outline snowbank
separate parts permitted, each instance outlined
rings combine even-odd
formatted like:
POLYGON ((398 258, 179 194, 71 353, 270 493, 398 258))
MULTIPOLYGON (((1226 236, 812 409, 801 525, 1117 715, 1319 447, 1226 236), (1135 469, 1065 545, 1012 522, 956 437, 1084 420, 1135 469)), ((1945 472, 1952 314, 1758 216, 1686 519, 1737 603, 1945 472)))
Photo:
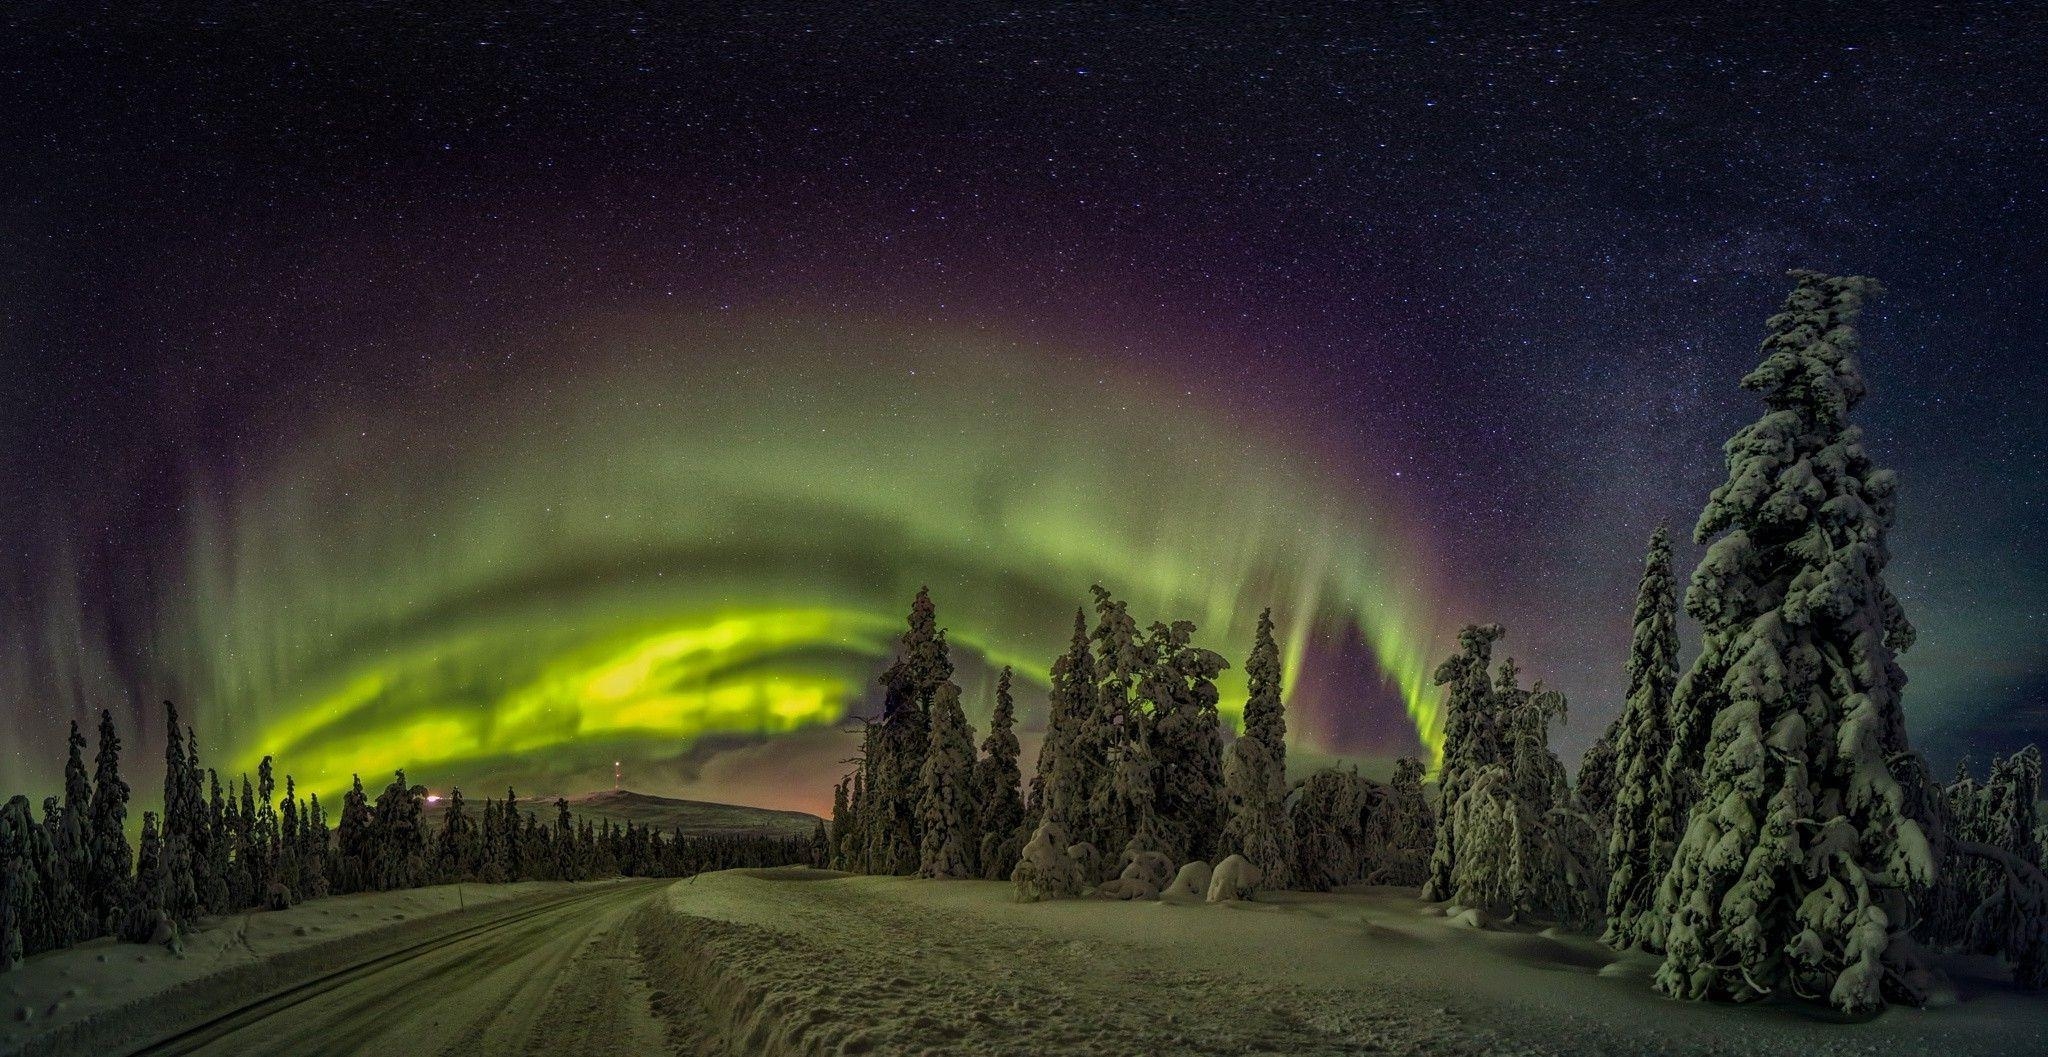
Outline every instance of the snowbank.
POLYGON ((569 887, 558 883, 527 882, 507 885, 452 885, 385 893, 368 893, 315 900, 280 912, 260 911, 201 921, 199 927, 184 937, 182 953, 174 954, 162 946, 123 943, 106 938, 36 956, 0 980, 0 1053, 15 1054, 53 1039, 79 1036, 101 1014, 156 999, 178 989, 216 984, 262 989, 268 981, 247 975, 278 958, 332 946, 337 956, 349 942, 426 918, 569 887))

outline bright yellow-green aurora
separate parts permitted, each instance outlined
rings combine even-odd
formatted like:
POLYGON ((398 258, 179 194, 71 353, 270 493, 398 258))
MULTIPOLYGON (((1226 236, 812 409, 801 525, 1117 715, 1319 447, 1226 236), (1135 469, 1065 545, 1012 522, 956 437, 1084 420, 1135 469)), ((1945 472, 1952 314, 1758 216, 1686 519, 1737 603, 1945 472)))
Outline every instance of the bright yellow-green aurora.
MULTIPOLYGON (((1290 670, 1351 663, 1297 699, 1300 737, 1325 742, 1372 731, 1381 743, 1438 745, 1434 692, 1424 673, 1437 641, 1427 552, 1341 461, 1304 454, 1279 425, 1223 409, 1183 382, 1142 375, 1109 359, 995 336, 795 321, 666 320, 560 337, 574 376, 533 369, 463 380, 377 409, 311 414, 297 443, 231 489, 199 489, 181 607, 166 614, 160 635, 187 675, 204 742, 237 770, 270 753, 305 786, 325 792, 396 766, 435 786, 516 776, 550 785, 677 765, 704 749, 802 733, 828 736, 865 712, 912 593, 930 583, 973 701, 1002 664, 1042 687, 1024 696, 1027 724, 1040 722, 1044 674, 1091 582, 1109 585, 1144 619, 1193 619, 1203 641, 1240 664, 1261 606, 1272 605, 1287 635, 1290 670)), ((1226 713, 1243 699, 1242 673, 1224 675, 1226 713)))

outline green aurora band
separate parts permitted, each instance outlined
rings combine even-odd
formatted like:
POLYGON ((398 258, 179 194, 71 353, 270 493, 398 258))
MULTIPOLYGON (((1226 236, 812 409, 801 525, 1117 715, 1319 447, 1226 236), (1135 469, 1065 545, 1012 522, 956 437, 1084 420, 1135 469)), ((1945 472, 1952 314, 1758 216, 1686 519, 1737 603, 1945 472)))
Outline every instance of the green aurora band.
MULTIPOLYGON (((1140 620, 1193 619, 1200 641, 1241 664, 1261 605, 1274 605, 1296 672, 1315 637, 1357 636, 1423 745, 1437 752, 1441 731, 1426 665, 1443 640, 1433 620, 1429 554, 1417 534, 1356 484, 1356 467, 1321 464, 1269 424, 1253 430, 1179 383, 989 333, 939 333, 815 322, 669 319, 564 340, 546 357, 574 370, 525 369, 315 421, 289 448, 226 487, 196 489, 189 561, 158 638, 195 702, 203 739, 237 770, 266 754, 323 795, 401 767, 435 787, 516 774, 590 778, 619 758, 672 762, 698 743, 840 729, 865 708, 917 585, 931 583, 972 698, 984 704, 989 671, 1007 663, 1040 687, 1091 582, 1127 598, 1140 620)), ((1362 705, 1318 700, 1295 727, 1313 738, 1317 714, 1362 705)), ((1245 693, 1239 670, 1221 685, 1233 721, 1245 693)), ((1043 693, 1019 698, 1030 724, 1042 720, 1043 693)))

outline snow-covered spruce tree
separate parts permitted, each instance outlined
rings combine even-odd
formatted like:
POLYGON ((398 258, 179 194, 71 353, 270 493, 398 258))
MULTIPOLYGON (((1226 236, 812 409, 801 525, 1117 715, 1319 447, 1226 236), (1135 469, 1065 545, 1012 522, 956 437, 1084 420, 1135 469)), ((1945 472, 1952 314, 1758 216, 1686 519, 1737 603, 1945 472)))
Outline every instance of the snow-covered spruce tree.
POLYGON ((66 837, 63 813, 58 797, 51 796, 43 800, 43 816, 32 835, 35 846, 32 859, 43 910, 42 918, 36 930, 42 942, 52 949, 67 947, 84 939, 79 926, 83 919, 82 903, 71 879, 71 866, 62 849, 66 837))
POLYGON ((1154 797, 1129 785, 1135 768, 1150 773, 1141 728, 1148 703, 1141 694, 1141 682, 1151 663, 1146 640, 1124 604, 1099 583, 1091 587, 1098 622, 1090 637, 1096 653, 1095 709, 1076 728, 1077 751, 1104 762, 1090 792, 1087 826, 1072 827, 1074 839, 1092 844, 1102 853, 1104 869, 1114 870, 1119 852, 1131 841, 1136 820, 1155 809, 1154 797))
MULTIPOLYGON (((352 775, 352 788, 345 794, 343 811, 338 823, 336 837, 338 861, 337 884, 339 892, 351 893, 371 890, 373 875, 372 823, 366 794, 359 775, 352 775)), ((492 828, 488 823, 494 820, 494 809, 487 799, 486 806, 487 823, 482 831, 488 841, 492 828)))
POLYGON ((164 884, 163 851, 156 813, 145 811, 137 854, 137 872, 127 890, 128 903, 123 909, 117 934, 123 941, 139 943, 151 942, 170 919, 164 912, 164 884))
POLYGON ((64 796, 55 825, 50 828, 49 839, 59 866, 64 873, 63 930, 66 946, 100 935, 99 923, 94 917, 89 895, 91 876, 91 785, 83 760, 85 739, 75 719, 70 725, 67 743, 67 760, 64 770, 64 796))
POLYGON ((2043 875, 2037 817, 2041 764, 2039 751, 2030 745, 2013 756, 1994 760, 1989 779, 1980 786, 1960 764, 1957 779, 1945 790, 1939 813, 1942 822, 1935 842, 1941 855, 1937 886, 1922 903, 1923 921, 1917 934, 1940 947, 1975 954, 1999 955, 2009 962, 2016 982, 2036 988, 2048 985, 2048 875, 2043 875))
POLYGON ((1149 742, 1157 791, 1154 802, 1168 858, 1177 863, 1218 859, 1227 808, 1224 777, 1224 740, 1215 679, 1230 666, 1219 653, 1193 645, 1194 625, 1186 620, 1150 626, 1146 649, 1149 665, 1141 678, 1139 694, 1151 704, 1149 742))
POLYGON ((1421 898, 1437 903, 1449 899, 1456 888, 1453 877, 1457 844, 1454 808, 1476 771, 1501 759, 1501 741, 1489 668, 1492 644, 1506 633, 1498 624, 1466 626, 1460 633, 1460 652, 1443 662, 1433 675, 1435 685, 1448 685, 1443 756, 1439 777, 1440 814, 1421 898))
POLYGON ((1096 729, 1101 725, 1097 701, 1096 673, 1084 614, 1077 609, 1069 650, 1055 661, 1051 672, 1050 710, 1052 719, 1040 758, 1040 772, 1044 779, 1044 818, 1057 822, 1060 834, 1081 842, 1093 836, 1090 812, 1094 791, 1107 777, 1107 765, 1096 729))
POLYGON ((1615 780, 1615 753, 1611 728, 1600 735, 1582 756, 1573 783, 1573 791, 1585 813, 1601 831, 1604 845, 1612 814, 1615 780))
POLYGON ((38 889, 33 836, 36 827, 27 797, 16 795, 0 808, 0 972, 12 971, 30 954, 40 952, 32 938, 37 921, 45 912, 44 901, 38 889))
POLYGON ((920 868, 922 776, 925 753, 930 741, 930 708, 940 685, 949 682, 953 671, 943 631, 937 627, 935 609, 928 588, 921 587, 914 600, 895 660, 879 679, 884 689, 883 711, 871 750, 872 776, 866 792, 874 801, 875 822, 872 872, 910 875, 920 868))
MULTIPOLYGON (((1910 757, 1899 698, 1905 680, 1893 656, 1911 645, 1913 630, 1883 579, 1897 481, 1873 463, 1848 415, 1865 394, 1855 354, 1855 320, 1874 282, 1796 271, 1794 291, 1770 322, 1762 362, 1741 384, 1762 396, 1767 411, 1726 445, 1727 481, 1715 489, 1694 532, 1699 543, 1712 541, 1693 578, 1686 605, 1702 627, 1702 654, 1676 692, 1680 721, 1708 729, 1698 796, 1659 893, 1658 910, 1670 923, 1656 986, 1672 997, 1753 999, 1781 991, 1821 999, 1850 1014, 1874 1011, 1890 1000, 1917 1001, 1925 995, 1926 977, 1905 933, 1915 892, 1933 880, 1934 858, 1891 767, 1910 757)), ((1688 746, 1677 740, 1666 760, 1684 765, 1688 746)))
POLYGON ((2029 745, 2007 757, 1994 761, 1983 792, 1988 841, 2037 866, 2042 863, 2042 850, 2036 833, 2043 766, 2042 755, 2037 746, 2029 745))
POLYGON ((851 822, 848 794, 852 776, 848 775, 835 784, 830 822, 831 846, 827 861, 829 869, 846 869, 843 851, 844 841, 851 822))
POLYGON ((108 710, 102 710, 91 805, 90 869, 84 893, 101 932, 114 932, 127 909, 133 865, 132 851, 124 834, 129 787, 121 777, 119 768, 120 740, 108 710))
POLYGON ((434 873, 437 880, 446 883, 475 880, 476 838, 475 820, 469 815, 464 797, 459 787, 453 787, 450 791, 442 816, 442 827, 435 844, 434 873))
POLYGON ((295 903, 303 899, 303 881, 300 859, 300 806, 296 796, 295 781, 288 773, 286 780, 286 790, 279 809, 279 828, 280 836, 278 858, 277 879, 284 889, 287 902, 295 903))
POLYGON ((1602 941, 1617 949, 1662 943, 1662 929, 1654 914, 1657 885, 1679 833, 1679 809, 1664 779, 1673 693, 1677 680, 1676 590, 1669 529, 1660 525, 1651 535, 1633 612, 1631 648, 1627 664, 1628 688, 1624 709, 1607 735, 1613 745, 1613 802, 1608 821, 1606 853, 1609 880, 1605 899, 1606 927, 1602 941))
POLYGON ((1369 842, 1366 849, 1367 882, 1378 884, 1419 887, 1426 882, 1435 841, 1436 815, 1428 802, 1423 783, 1426 771, 1421 759, 1406 757, 1397 760, 1383 803, 1373 810, 1385 819, 1369 818, 1369 842))
POLYGON ((868 873, 868 857, 869 837, 872 826, 869 798, 865 795, 865 776, 867 768, 864 759, 854 770, 849 795, 849 828, 842 846, 843 868, 851 872, 868 873))
POLYGON ((1571 927, 1589 927, 1599 920, 1607 880, 1605 847, 1607 834, 1570 788, 1564 765, 1548 745, 1551 724, 1565 720, 1568 702, 1561 692, 1545 689, 1540 680, 1508 724, 1509 764, 1513 771, 1516 795, 1534 821, 1535 845, 1526 856, 1534 866, 1526 882, 1529 892, 1523 903, 1526 910, 1571 927))
POLYGON ((225 887, 214 872, 214 858, 211 852, 212 834, 196 735, 190 726, 184 727, 181 739, 178 714, 172 702, 165 701, 167 734, 165 791, 164 842, 177 850, 166 857, 177 874, 171 881, 171 905, 166 907, 180 926, 189 926, 201 913, 225 911, 225 887), (189 905, 182 901, 187 890, 193 895, 189 905))
POLYGON ((1283 804, 1276 794, 1279 787, 1273 777, 1274 766, 1262 741, 1247 737, 1235 740, 1227 754, 1224 770, 1228 812, 1224 833, 1224 851, 1241 855, 1259 871, 1262 885, 1273 888, 1285 888, 1288 863, 1283 830, 1289 829, 1283 804))
POLYGON ((1538 686, 1533 691, 1521 689, 1513 659, 1504 663, 1492 694, 1500 709, 1498 730, 1503 741, 1503 757, 1468 773, 1462 791, 1448 805, 1446 820, 1454 833, 1451 899, 1459 905, 1522 921, 1551 921, 1578 928, 1596 920, 1603 881, 1599 835, 1570 795, 1563 765, 1548 747, 1548 727, 1565 713, 1564 695, 1538 686))
POLYGON ((1326 768, 1307 776, 1289 807, 1289 825, 1293 833, 1293 878, 1296 888, 1308 891, 1325 891, 1364 880, 1368 855, 1367 817, 1384 824, 1387 813, 1374 808, 1384 803, 1384 790, 1375 790, 1374 785, 1350 769, 1326 768))
MULTIPOLYGON (((1125 835, 1123 845, 1112 850, 1104 871, 1114 870, 1119 877, 1130 864, 1155 854, 1165 864, 1172 864, 1177 846, 1158 810, 1158 759, 1152 747, 1152 716, 1143 712, 1133 713, 1123 729, 1121 742, 1112 751, 1112 809, 1115 813, 1108 826, 1114 834, 1125 835)), ((1170 876, 1152 887, 1161 887, 1170 876)))
POLYGON ((976 859, 980 843, 973 784, 975 754, 972 729, 966 719, 958 686, 948 679, 939 686, 929 709, 929 741, 920 776, 922 794, 920 802, 921 844, 918 876, 930 878, 968 878, 977 876, 976 859))
POLYGON ((187 777, 190 784, 189 799, 194 815, 191 849, 195 882, 199 888, 200 905, 204 913, 225 914, 235 909, 227 884, 227 851, 219 822, 207 794, 209 783, 218 788, 211 771, 202 769, 194 730, 189 725, 186 730, 186 745, 188 754, 187 777))
MULTIPOLYGON (((1246 665, 1248 695, 1244 715, 1244 736, 1258 741, 1265 750, 1269 777, 1274 787, 1270 795, 1273 805, 1284 805, 1289 787, 1286 771, 1287 752, 1282 660, 1274 635, 1274 625, 1270 607, 1262 610, 1256 629, 1254 646, 1246 665)), ((1281 855, 1271 866, 1247 856, 1263 873, 1265 886, 1274 889, 1288 888, 1291 882, 1289 866, 1293 857, 1293 828, 1285 824, 1284 813, 1277 829, 1281 855)))
POLYGON ((253 901, 249 895, 251 884, 243 851, 243 826, 236 802, 228 789, 223 789, 217 773, 210 770, 213 815, 215 828, 215 854, 228 894, 228 906, 238 910, 249 906, 253 901))
POLYGON ((1021 797, 1020 745, 1014 730, 1015 718, 1011 669, 1005 666, 999 677, 990 729, 975 765, 974 790, 982 833, 979 861, 983 878, 994 880, 1006 878, 1012 873, 1026 836, 1022 831, 1026 812, 1021 797))
POLYGON ((1955 849, 1975 864, 1977 904, 1968 921, 1964 940, 1969 948, 1999 955, 2011 965, 2015 981, 2032 988, 2048 987, 2048 876, 2043 873, 2042 851, 2037 834, 2042 762, 2040 751, 2031 745, 1994 764, 1982 792, 1981 841, 1956 843, 1955 849))
POLYGON ((1256 629, 1254 646, 1246 664, 1248 695, 1244 713, 1244 736, 1261 743, 1280 783, 1285 787, 1286 733, 1281 655, 1274 637, 1274 625, 1270 607, 1262 610, 1256 629))

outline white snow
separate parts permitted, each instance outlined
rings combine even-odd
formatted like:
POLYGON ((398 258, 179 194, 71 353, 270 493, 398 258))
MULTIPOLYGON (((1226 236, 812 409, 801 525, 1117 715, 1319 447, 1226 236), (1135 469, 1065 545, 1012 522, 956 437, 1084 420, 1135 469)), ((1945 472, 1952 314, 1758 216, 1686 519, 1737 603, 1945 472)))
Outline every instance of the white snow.
POLYGON ((1261 871, 1241 855, 1232 854, 1217 865, 1212 875, 1206 894, 1206 901, 1212 903, 1250 899, 1257 891, 1262 879, 1261 871))
POLYGON ((1413 889, 1351 889, 1329 894, 1263 893, 1250 902, 1068 900, 1018 904, 1008 884, 843 876, 803 870, 710 873, 666 891, 667 914, 644 918, 641 946, 652 979, 667 981, 661 1009, 685 1037, 717 1036, 727 1052, 769 1054, 1244 1054, 1749 1054, 1790 1057, 1942 1053, 1947 1057, 2048 1052, 2048 999, 2012 990, 1986 959, 1958 962, 1963 1002, 1936 1010, 1894 1009, 1866 1023, 1842 1023, 1809 1007, 1673 1002, 1654 993, 1643 955, 1616 956, 1587 937, 1506 929, 1474 931, 1419 912, 1413 889))
POLYGON ((107 938, 36 956, 0 978, 0 1053, 19 1053, 32 1041, 68 1032, 90 1017, 152 999, 175 988, 249 967, 268 959, 468 907, 569 887, 559 883, 530 882, 504 885, 449 885, 385 893, 366 893, 311 901, 284 911, 262 911, 201 920, 199 927, 183 938, 183 952, 175 955, 160 945, 123 943, 107 938))

